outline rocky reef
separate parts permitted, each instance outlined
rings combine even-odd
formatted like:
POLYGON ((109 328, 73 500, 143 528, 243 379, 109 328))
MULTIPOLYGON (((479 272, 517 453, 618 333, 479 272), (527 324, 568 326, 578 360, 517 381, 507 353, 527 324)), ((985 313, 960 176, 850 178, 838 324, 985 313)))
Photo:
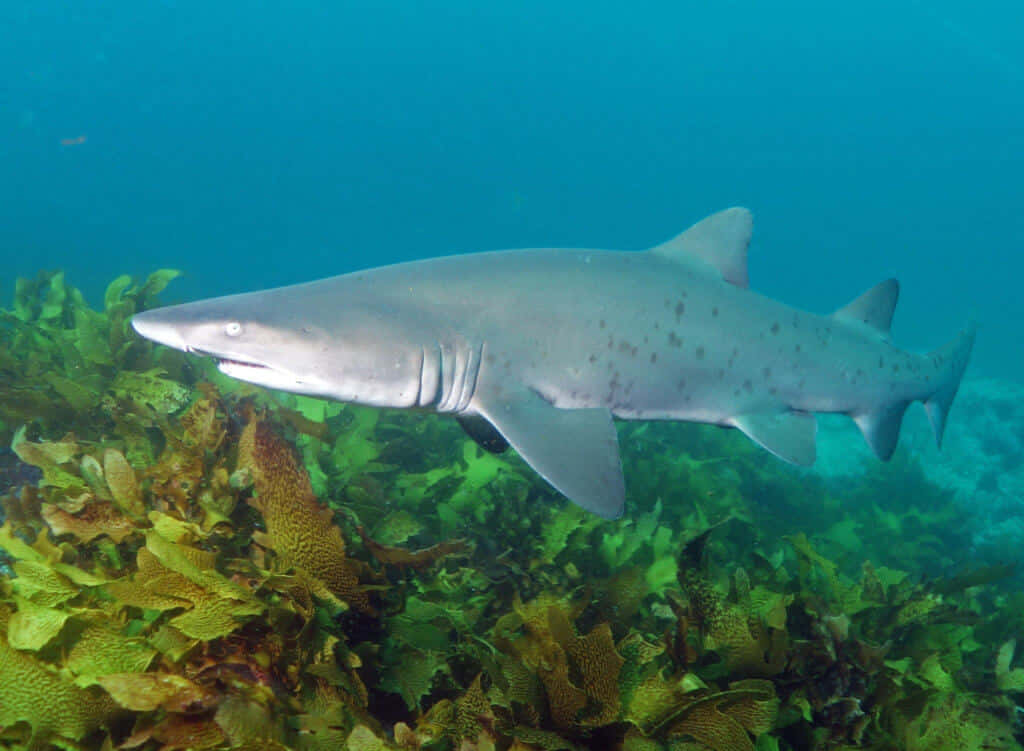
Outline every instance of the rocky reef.
POLYGON ((12 748, 457 750, 794 751, 801 749, 1020 749, 1024 669, 1015 640, 1024 630, 1024 598, 1012 565, 964 565, 978 540, 963 524, 963 499, 928 477, 912 451, 902 451, 891 466, 867 465, 842 483, 789 468, 727 431, 674 423, 620 425, 630 504, 623 519, 607 523, 561 501, 515 457, 486 454, 443 417, 358 408, 263 391, 223 379, 208 363, 141 342, 126 325, 131 313, 149 307, 175 273, 159 271, 140 285, 123 276, 109 286, 102 311, 93 311, 59 273, 19 282, 11 310, 0 312, 0 433, 11 453, 0 457, 0 544, 7 567, 0 573, 0 743, 12 748))

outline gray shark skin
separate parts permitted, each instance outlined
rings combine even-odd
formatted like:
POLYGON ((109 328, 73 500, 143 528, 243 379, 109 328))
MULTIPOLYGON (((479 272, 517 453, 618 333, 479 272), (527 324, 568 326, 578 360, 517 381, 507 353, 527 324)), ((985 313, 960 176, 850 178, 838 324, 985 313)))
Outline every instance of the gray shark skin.
POLYGON ((919 356, 894 347, 888 332, 898 293, 896 280, 885 281, 829 316, 801 311, 747 289, 747 258, 752 222, 749 211, 735 207, 708 217, 672 240, 646 251, 527 249, 450 256, 366 270, 299 285, 211 299, 140 313, 132 321, 139 334, 162 344, 215 358, 225 374, 262 386, 368 405, 430 409, 457 414, 476 436, 496 431, 529 465, 569 499, 609 519, 621 515, 625 494, 614 419, 695 421, 733 427, 782 459, 805 466, 815 462, 815 412, 849 413, 879 458, 888 459, 894 450, 905 408, 916 399, 924 402, 938 442, 973 345, 973 325, 936 352, 919 356))

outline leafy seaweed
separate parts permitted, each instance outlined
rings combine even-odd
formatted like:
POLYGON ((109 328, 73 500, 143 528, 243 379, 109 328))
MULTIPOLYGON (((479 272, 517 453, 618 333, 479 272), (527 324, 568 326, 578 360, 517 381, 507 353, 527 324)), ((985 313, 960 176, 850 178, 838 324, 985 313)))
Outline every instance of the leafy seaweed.
POLYGON ((606 523, 561 500, 514 456, 487 455, 445 418, 352 407, 252 389, 132 336, 129 315, 150 306, 176 272, 159 272, 140 285, 122 276, 108 286, 103 311, 93 311, 59 272, 19 281, 12 308, 0 314, 0 425, 21 469, 2 474, 0 546, 8 564, 0 573, 0 742, 13 747, 513 750, 619 748, 629 751, 850 749, 1019 749, 1024 670, 1016 647, 1024 621, 1017 571, 1008 565, 958 569, 968 545, 950 498, 930 486, 905 454, 890 472, 873 471, 854 487, 835 487, 772 461, 728 432, 685 425, 623 425, 620 429, 631 506, 622 520, 606 523))

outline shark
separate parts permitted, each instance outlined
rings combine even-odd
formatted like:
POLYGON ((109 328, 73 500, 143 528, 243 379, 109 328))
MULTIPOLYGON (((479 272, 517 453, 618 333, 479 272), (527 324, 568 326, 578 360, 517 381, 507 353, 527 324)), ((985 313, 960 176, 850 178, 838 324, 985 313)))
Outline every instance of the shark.
POLYGON ((139 335, 170 347, 215 359, 219 370, 230 377, 273 389, 378 407, 425 409, 454 414, 472 438, 493 452, 511 447, 557 491, 591 512, 613 519, 623 514, 625 491, 615 420, 688 420, 736 429, 779 458, 797 465, 812 465, 816 456, 816 413, 845 413, 853 418, 873 452, 884 461, 893 455, 907 405, 923 401, 938 445, 972 349, 977 326, 970 324, 943 347, 924 355, 897 348, 889 334, 900 287, 895 279, 884 281, 828 315, 803 311, 749 289, 747 263, 753 216, 737 206, 711 215, 670 240, 646 250, 522 249, 452 255, 362 270, 311 282, 157 308, 133 316, 132 323, 139 335))

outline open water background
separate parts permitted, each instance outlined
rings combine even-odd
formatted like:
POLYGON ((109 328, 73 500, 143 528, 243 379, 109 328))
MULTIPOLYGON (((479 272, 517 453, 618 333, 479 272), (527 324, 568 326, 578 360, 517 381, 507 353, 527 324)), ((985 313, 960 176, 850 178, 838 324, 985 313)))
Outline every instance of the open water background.
POLYGON ((940 344, 972 315, 982 323, 974 372, 1018 379, 1022 368, 1024 197, 1024 5, 1003 0, 818 2, 425 2, 252 2, 40 0, 0 3, 0 255, 4 296, 11 294, 14 276, 60 267, 96 301, 112 276, 170 265, 188 272, 165 296, 169 302, 290 283, 398 260, 491 248, 532 246, 646 247, 729 204, 747 204, 757 216, 751 275, 755 288, 805 308, 829 311, 890 274, 904 283, 895 333, 900 344, 923 349, 940 344))

